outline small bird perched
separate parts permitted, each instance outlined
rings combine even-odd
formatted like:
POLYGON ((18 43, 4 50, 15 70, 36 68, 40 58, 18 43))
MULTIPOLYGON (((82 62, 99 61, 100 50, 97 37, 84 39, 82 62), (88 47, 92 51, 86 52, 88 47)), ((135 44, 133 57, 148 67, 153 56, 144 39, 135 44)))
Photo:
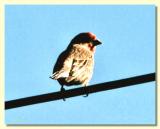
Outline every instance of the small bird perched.
MULTIPOLYGON (((53 73, 52 76, 50 76, 51 79, 55 79, 56 80, 60 83, 62 92, 65 90, 63 86, 65 85, 68 86, 74 85, 78 85, 82 84, 83 86, 87 86, 92 76, 94 65, 94 55, 96 47, 96 46, 101 44, 101 42, 95 37, 97 36, 90 32, 84 32, 86 33, 81 33, 75 36, 71 41, 66 50, 62 52, 59 56, 55 65, 53 69, 53 73)), ((86 95, 88 96, 88 92, 86 95)))

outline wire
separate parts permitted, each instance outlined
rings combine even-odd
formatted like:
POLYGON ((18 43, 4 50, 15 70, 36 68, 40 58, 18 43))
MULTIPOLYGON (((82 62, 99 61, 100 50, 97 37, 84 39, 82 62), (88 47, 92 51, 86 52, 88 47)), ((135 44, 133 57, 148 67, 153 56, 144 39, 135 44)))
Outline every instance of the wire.
POLYGON ((138 84, 146 83, 148 82, 155 81, 155 73, 151 73, 143 75, 128 78, 119 80, 115 80, 115 81, 108 82, 92 85, 86 87, 82 87, 73 89, 67 90, 63 92, 56 92, 50 93, 34 96, 23 98, 18 99, 14 100, 6 101, 5 104, 5 110, 10 109, 11 109, 24 106, 35 104, 52 101, 59 100, 64 98, 68 98, 82 95, 86 94, 86 92, 90 94, 93 93, 109 90, 115 89, 118 88, 126 87, 138 84))

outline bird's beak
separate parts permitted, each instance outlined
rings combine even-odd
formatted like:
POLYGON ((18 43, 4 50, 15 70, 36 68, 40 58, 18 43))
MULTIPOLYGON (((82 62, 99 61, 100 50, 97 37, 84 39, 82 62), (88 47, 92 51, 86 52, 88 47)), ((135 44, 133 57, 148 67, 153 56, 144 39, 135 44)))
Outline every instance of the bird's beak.
POLYGON ((100 45, 103 43, 97 39, 93 41, 93 43, 95 46, 100 45))

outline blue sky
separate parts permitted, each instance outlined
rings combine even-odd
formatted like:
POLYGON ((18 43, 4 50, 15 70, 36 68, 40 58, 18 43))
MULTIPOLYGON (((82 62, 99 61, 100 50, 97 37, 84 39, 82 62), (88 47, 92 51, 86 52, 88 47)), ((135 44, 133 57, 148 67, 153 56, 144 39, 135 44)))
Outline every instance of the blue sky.
MULTIPOLYGON (((94 73, 90 84, 95 84, 135 76, 155 72, 155 6, 151 5, 132 6, 94 5, 91 6, 87 5, 44 5, 31 5, 6 5, 5 10, 5 101, 36 95, 59 91, 60 87, 57 81, 49 79, 55 62, 60 53, 66 48, 73 37, 79 33, 84 32, 93 32, 104 43, 96 48, 95 63, 94 73)), ((149 83, 141 84, 136 86, 106 91, 89 95, 89 97, 85 98, 81 96, 67 99, 65 102, 62 100, 28 106, 7 110, 5 112, 5 118, 6 124, 155 124, 155 82, 151 82, 149 83)), ((70 88, 75 88, 74 86, 70 88)))

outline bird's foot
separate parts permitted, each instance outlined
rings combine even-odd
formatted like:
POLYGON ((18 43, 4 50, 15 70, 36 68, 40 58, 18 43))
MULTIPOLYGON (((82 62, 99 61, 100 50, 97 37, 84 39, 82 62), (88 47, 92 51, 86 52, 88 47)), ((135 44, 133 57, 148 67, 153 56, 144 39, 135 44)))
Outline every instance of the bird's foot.
POLYGON ((82 97, 88 97, 89 94, 87 89, 85 87, 85 92, 86 94, 82 97))
POLYGON ((84 97, 88 97, 89 95, 87 92, 86 95, 82 96, 84 97))
MULTIPOLYGON (((65 88, 61 87, 61 89, 62 95, 65 91, 65 88)), ((63 96, 63 101, 65 101, 66 100, 63 96)))

